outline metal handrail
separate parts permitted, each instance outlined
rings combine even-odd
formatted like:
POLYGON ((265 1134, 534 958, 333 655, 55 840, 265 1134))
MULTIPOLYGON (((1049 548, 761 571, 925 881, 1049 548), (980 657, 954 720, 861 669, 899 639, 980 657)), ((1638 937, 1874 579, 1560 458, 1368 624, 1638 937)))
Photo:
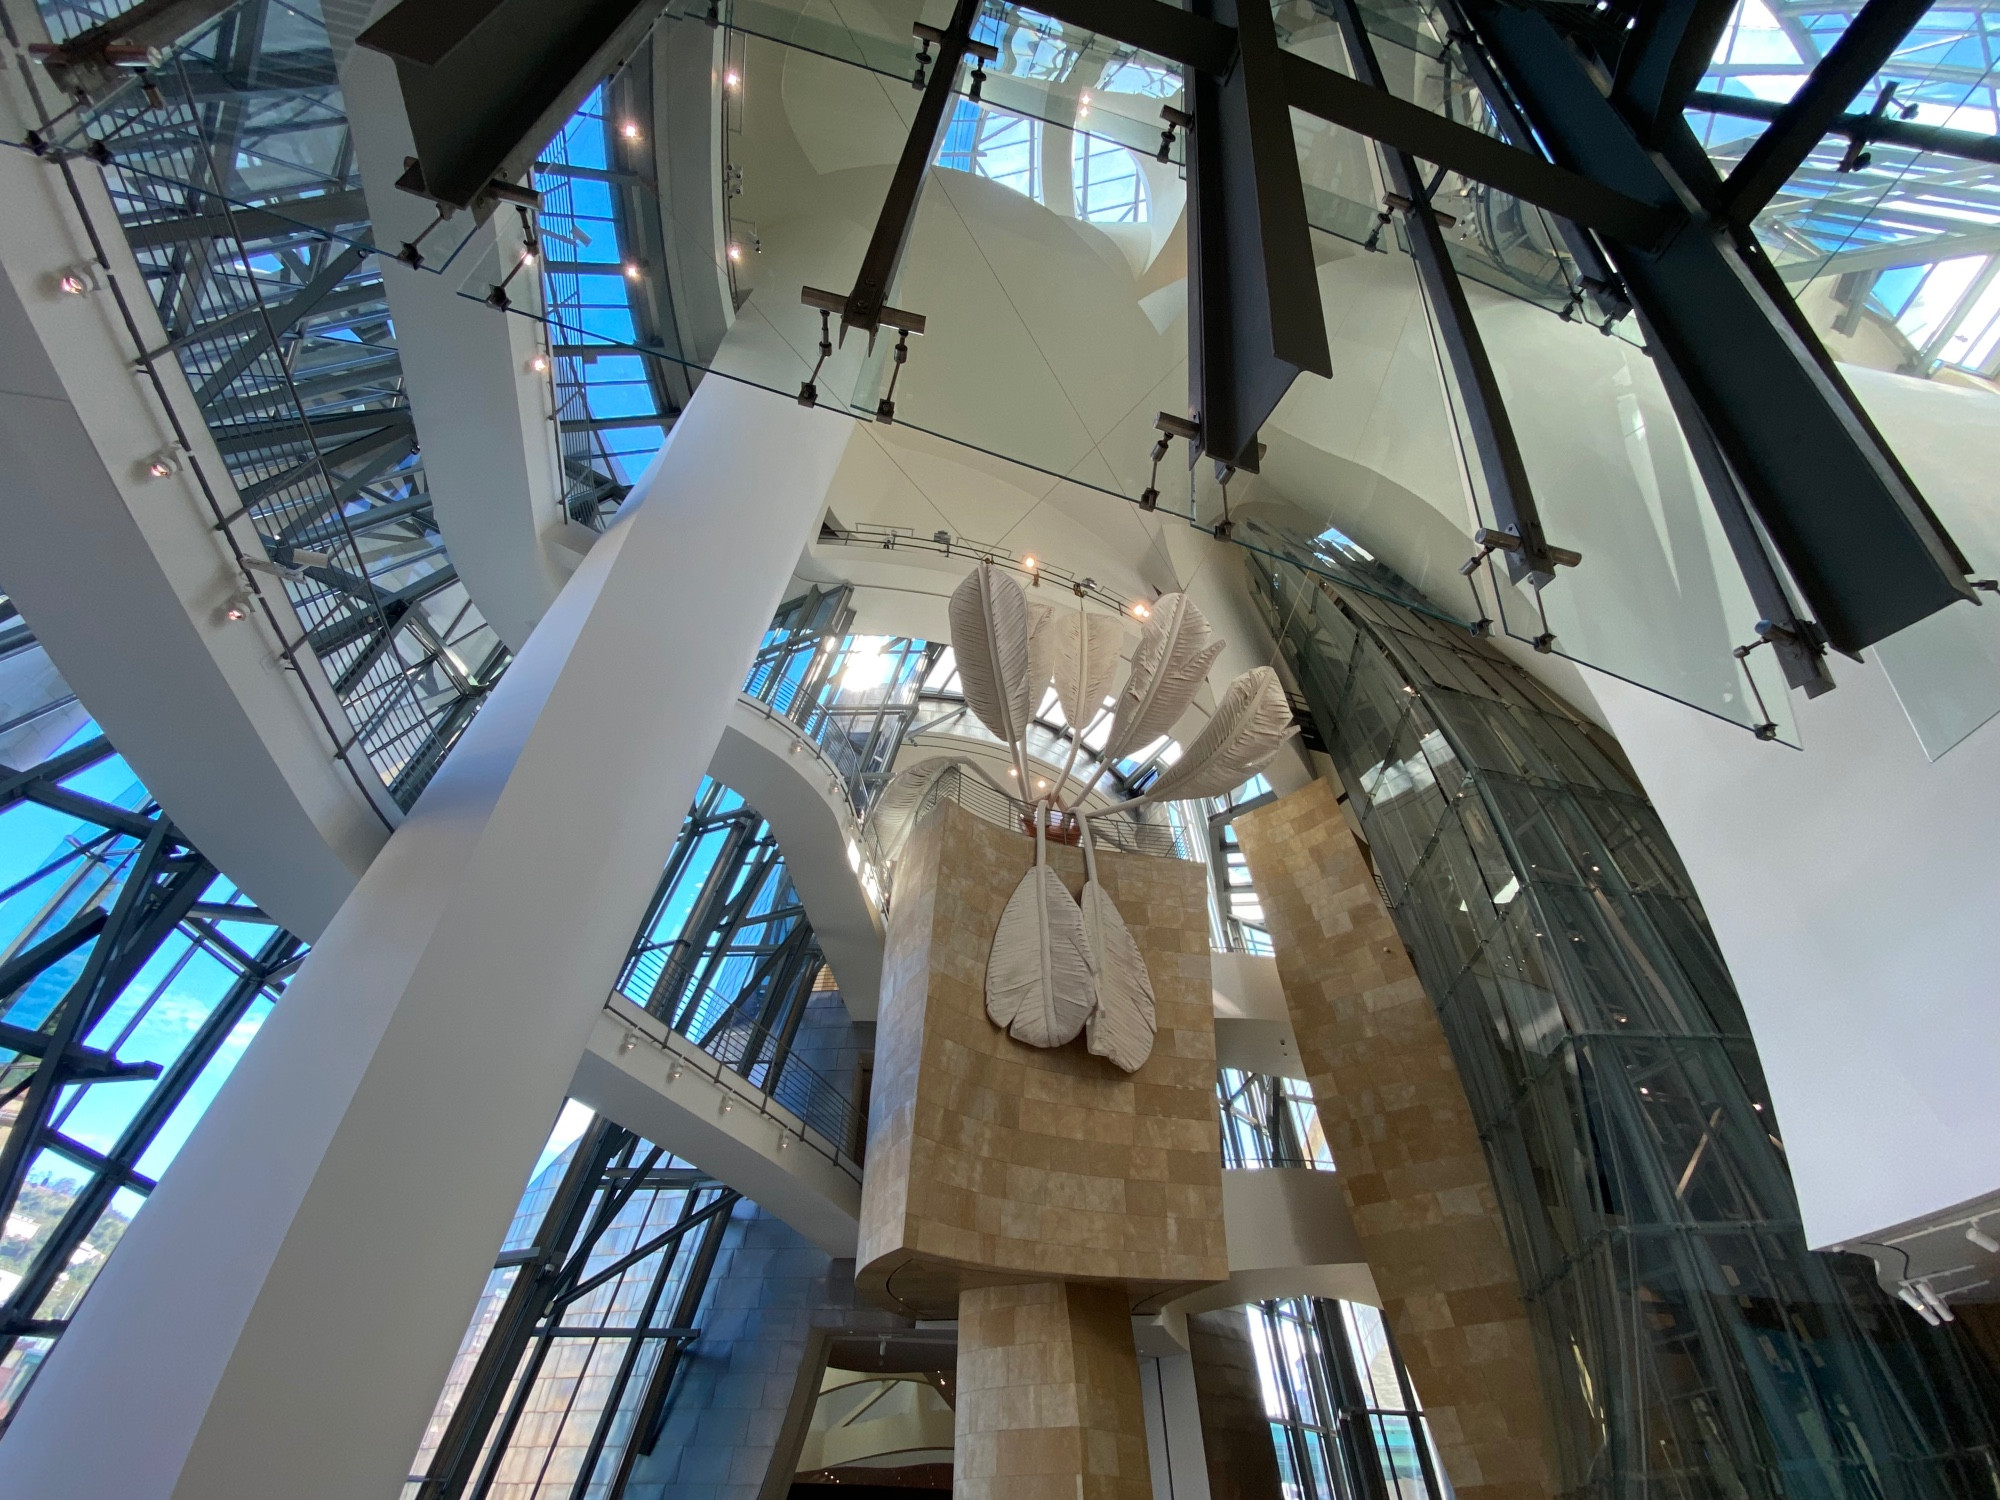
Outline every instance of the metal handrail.
POLYGON ((779 1128, 779 1151, 787 1150, 794 1140, 824 1158, 858 1184, 861 1180, 861 1160, 839 1143, 861 1140, 862 1110, 813 1068, 787 1053, 780 1062, 776 1079, 768 1082, 755 1075, 760 1067, 767 1068, 772 1034, 754 1021, 726 1028, 714 1026, 699 1041, 667 1027, 663 1021, 623 994, 614 990, 606 1000, 605 1011, 626 1028, 628 1048, 642 1038, 671 1060, 665 1078, 669 1088, 690 1068, 779 1128))

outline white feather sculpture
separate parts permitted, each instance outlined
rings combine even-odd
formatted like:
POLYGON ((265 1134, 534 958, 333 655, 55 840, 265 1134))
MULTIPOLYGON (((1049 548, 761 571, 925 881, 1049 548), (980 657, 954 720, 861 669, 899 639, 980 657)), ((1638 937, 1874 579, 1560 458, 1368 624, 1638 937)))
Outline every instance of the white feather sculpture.
POLYGON ((972 571, 952 594, 948 608, 951 640, 966 702, 985 727, 1010 746, 1022 739, 1034 705, 1029 702, 1031 619, 1020 585, 985 561, 972 571))
POLYGON ((1062 645, 1059 612, 1047 605, 1029 602, 1030 637, 1027 672, 1028 682, 1026 715, 1023 721, 1023 737, 1026 723, 1038 713, 1056 667, 1062 645))
POLYGON ((1079 816, 1087 878, 1080 897, 1081 916, 1096 980, 1096 1002, 1085 1025, 1088 1051, 1105 1058, 1127 1073, 1136 1072, 1150 1056, 1157 1028, 1154 994, 1145 961, 1113 901, 1097 879, 1094 845, 1087 816, 1079 816))
POLYGON ((873 841, 878 857, 886 864, 893 864, 913 830, 925 796, 943 774, 955 768, 972 773, 999 789, 978 763, 964 756, 932 756, 898 770, 877 796, 868 814, 866 828, 873 841))
POLYGON ((1077 613, 1061 615, 1053 631, 1056 643, 1054 683, 1059 705, 1071 731, 1071 746, 1057 782, 1056 797, 1060 803, 1082 744, 1083 733, 1106 703, 1119 662, 1123 628, 1117 617, 1087 613, 1080 595, 1077 613))
POLYGON ((1175 764, 1164 769, 1136 803, 1203 798, 1230 792, 1268 765, 1295 730, 1291 706, 1276 672, 1266 665, 1247 670, 1230 683, 1208 724, 1175 764))
POLYGON ((1082 1031, 1096 1003, 1095 978, 1081 910, 1046 861, 1045 840, 1046 804, 1036 805, 1036 859, 1007 903, 994 938, 986 972, 986 1007, 989 1018, 1017 1040, 1045 1049, 1065 1045, 1082 1031))
POLYGON ((1191 704, 1225 643, 1210 641, 1211 628, 1200 610, 1183 593, 1167 594, 1158 601, 1133 654, 1131 669, 1117 702, 1115 724, 1099 759, 1106 767, 1170 731, 1191 704))

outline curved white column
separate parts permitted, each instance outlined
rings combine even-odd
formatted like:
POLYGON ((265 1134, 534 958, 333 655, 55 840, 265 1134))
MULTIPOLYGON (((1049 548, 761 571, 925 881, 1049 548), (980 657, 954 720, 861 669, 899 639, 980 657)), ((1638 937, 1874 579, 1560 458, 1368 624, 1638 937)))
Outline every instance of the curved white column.
POLYGON ((717 380, 697 394, 642 486, 648 498, 591 553, 432 786, 355 890, 105 1269, 0 1447, 9 1490, 50 1500, 265 1500, 277 1487, 293 1500, 393 1500, 533 1162, 564 1096, 747 667, 819 510, 852 424, 717 380))
MULTIPOLYGON (((207 474, 222 508, 236 507, 236 493, 178 364, 165 358, 155 368, 194 451, 178 472, 157 480, 146 469, 175 437, 149 381, 135 373, 133 338, 111 288, 121 289, 141 342, 158 349, 166 339, 129 246, 115 232, 104 239, 109 268, 86 295, 63 295, 57 278, 91 258, 91 241, 56 170, 22 150, 0 158, 0 502, 0 578, 56 666, 169 816, 263 909, 300 935, 317 938, 401 817, 363 754, 354 749, 354 774, 336 758, 336 746, 353 732, 318 662, 305 650, 291 672, 261 611, 233 624, 224 609, 245 585, 193 473, 207 474)), ((25 130, 18 74, 0 79, 0 134, 18 140, 25 130)), ((75 172, 79 194, 101 226, 116 222, 101 176, 88 168, 75 172)), ((305 634, 281 589, 264 586, 288 641, 305 634)), ((232 529, 247 555, 263 555, 253 524, 239 517, 232 529)))
POLYGON ((878 1009, 885 925, 879 904, 861 881, 859 830, 839 772, 791 722, 745 694, 737 701, 710 764, 710 774, 737 792, 771 824, 788 873, 852 1019, 873 1022, 878 1009))
POLYGON ((1230 1279, 1172 1302, 1170 1310, 1186 1315, 1262 1300, 1306 1296, 1329 1297, 1380 1305, 1380 1296, 1360 1246, 1340 1180, 1333 1171, 1282 1169, 1226 1169, 1222 1174, 1230 1279))

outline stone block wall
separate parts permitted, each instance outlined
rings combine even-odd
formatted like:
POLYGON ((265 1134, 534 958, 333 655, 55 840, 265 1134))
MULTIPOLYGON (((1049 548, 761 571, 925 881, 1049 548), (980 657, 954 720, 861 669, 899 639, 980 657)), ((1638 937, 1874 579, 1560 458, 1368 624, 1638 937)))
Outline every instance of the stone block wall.
POLYGON ((1235 825, 1271 934, 1292 1024, 1361 1243, 1454 1489, 1466 1500, 1543 1500, 1552 1493, 1551 1442, 1529 1327, 1486 1160, 1446 1037, 1327 780, 1318 780, 1281 800, 1238 817, 1235 825))
POLYGON ((1043 1283, 967 1289, 960 1297, 953 1500, 1152 1500, 1142 1397, 1125 1293, 1116 1286, 1043 1283))
MULTIPOLYGON (((1137 1297, 1226 1278, 1205 877, 1196 863, 1099 851, 1099 874, 1145 958, 1155 993, 1159 1030, 1151 1059, 1131 1076, 1087 1052, 1081 1039, 1059 1049, 1028 1048, 994 1025, 984 1011, 984 976, 1000 914, 1034 857, 1033 840, 944 801, 927 817, 899 861, 887 943, 858 1264, 863 1288, 930 1316, 950 1316, 960 1284, 1031 1279, 1118 1280, 1137 1297)), ((1074 894, 1083 885, 1081 852, 1055 845, 1048 861, 1074 894)))

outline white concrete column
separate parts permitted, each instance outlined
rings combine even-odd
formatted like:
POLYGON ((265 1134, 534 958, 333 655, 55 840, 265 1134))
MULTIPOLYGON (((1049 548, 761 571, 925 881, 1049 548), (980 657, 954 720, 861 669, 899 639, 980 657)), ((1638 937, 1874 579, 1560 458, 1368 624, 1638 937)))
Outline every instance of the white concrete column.
POLYGON ((814 525, 852 424, 717 378, 704 382, 640 489, 646 498, 587 558, 448 763, 356 889, 112 1258, 0 1444, 6 1492, 48 1500, 390 1500, 396 1496, 507 1224, 755 650, 814 525))

